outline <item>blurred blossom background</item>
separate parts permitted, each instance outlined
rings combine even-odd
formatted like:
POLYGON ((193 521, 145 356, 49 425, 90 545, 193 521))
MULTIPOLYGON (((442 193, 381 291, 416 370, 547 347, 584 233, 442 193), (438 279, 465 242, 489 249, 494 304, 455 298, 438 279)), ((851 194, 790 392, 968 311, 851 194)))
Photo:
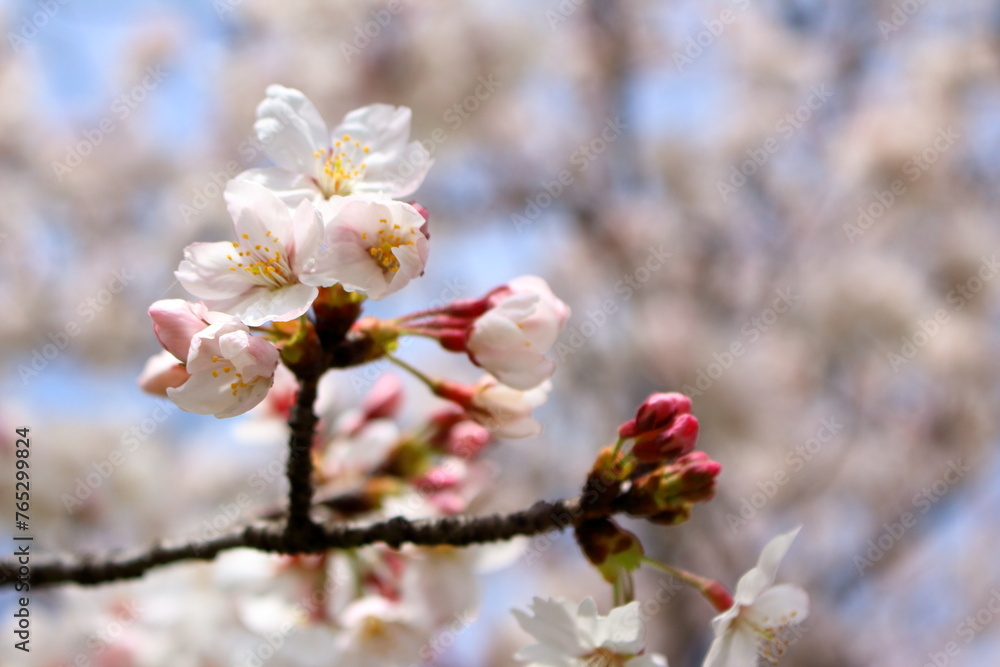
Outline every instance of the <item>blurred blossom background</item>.
MULTIPOLYGON (((437 300, 474 297, 521 274, 542 275, 574 312, 552 355, 559 365, 538 440, 505 442, 491 451, 499 481, 475 511, 505 511, 576 493, 597 452, 651 391, 684 391, 702 424, 701 448, 724 465, 717 496, 677 529, 635 524, 650 555, 733 586, 771 536, 804 525, 778 576, 808 589, 813 610, 781 664, 792 666, 996 665, 1000 659, 1000 461, 997 451, 1000 123, 1000 3, 985 0, 828 2, 808 0, 455 2, 442 0, 6 1, 0 4, 0 252, 5 270, 0 289, 3 400, 0 405, 4 470, 13 470, 14 428, 32 428, 32 524, 35 552, 100 550, 195 534, 236 505, 240 521, 281 501, 285 482, 254 483, 285 456, 282 437, 253 415, 226 421, 186 414, 136 389, 135 378, 158 346, 145 310, 155 299, 186 296, 172 276, 186 243, 230 238, 231 226, 221 195, 228 178, 268 162, 253 134, 254 109, 271 82, 301 89, 332 125, 354 107, 379 101, 413 108, 413 138, 423 141, 436 163, 415 198, 432 212, 431 258, 425 277, 367 311, 386 316, 418 310, 437 300)), ((2 664, 67 664, 82 654, 102 665, 222 665, 261 645, 269 583, 220 574, 220 564, 171 565, 133 583, 32 592, 33 652, 26 663, 3 634, 2 664), (138 657, 137 644, 158 647, 160 659, 138 657)), ((482 577, 479 618, 456 627, 428 665, 514 665, 513 652, 531 642, 508 613, 536 596, 594 597, 607 614, 612 593, 565 533, 534 544, 508 567, 482 577)), ((670 590, 658 572, 642 571, 636 595, 647 612, 647 645, 681 667, 699 665, 711 639, 711 609, 694 592, 670 590)), ((467 362, 417 342, 403 356, 426 369, 468 381, 478 376, 467 362)), ((265 664, 322 665, 323 638, 285 637, 265 664)), ((336 401, 356 406, 373 377, 360 368, 337 381, 336 401)), ((415 420, 430 402, 420 386, 407 380, 408 413, 415 420)), ((13 475, 4 474, 0 497, 13 497, 13 475)))

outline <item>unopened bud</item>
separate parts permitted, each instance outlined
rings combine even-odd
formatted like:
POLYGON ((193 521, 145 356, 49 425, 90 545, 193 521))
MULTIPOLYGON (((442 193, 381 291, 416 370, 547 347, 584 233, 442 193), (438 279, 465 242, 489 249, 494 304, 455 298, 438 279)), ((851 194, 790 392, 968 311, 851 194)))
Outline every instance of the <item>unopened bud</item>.
POLYGON ((644 433, 661 430, 669 426, 676 416, 680 414, 691 413, 691 399, 681 393, 653 393, 639 408, 634 419, 622 424, 619 431, 619 438, 632 438, 644 433))
POLYGON ((697 443, 699 432, 699 423, 696 417, 687 412, 676 416, 668 427, 661 431, 644 434, 638 437, 632 451, 640 461, 649 462, 669 461, 687 454, 693 450, 697 443))

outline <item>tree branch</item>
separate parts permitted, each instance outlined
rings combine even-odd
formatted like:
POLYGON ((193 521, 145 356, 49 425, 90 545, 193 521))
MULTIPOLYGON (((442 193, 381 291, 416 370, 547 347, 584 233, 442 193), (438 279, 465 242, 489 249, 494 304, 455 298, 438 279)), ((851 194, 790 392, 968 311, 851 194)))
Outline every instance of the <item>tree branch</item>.
POLYGON ((582 505, 581 497, 551 503, 540 501, 528 509, 506 515, 472 516, 457 516, 434 519, 410 520, 399 517, 367 524, 348 524, 316 525, 317 534, 306 547, 281 523, 258 521, 205 541, 159 542, 143 551, 128 553, 114 552, 102 555, 62 556, 31 559, 30 573, 20 578, 18 563, 11 558, 0 562, 0 570, 6 575, 0 585, 12 585, 22 579, 34 586, 68 583, 91 585, 139 577, 157 567, 186 560, 212 560, 222 551, 242 547, 283 554, 316 553, 332 549, 347 549, 380 543, 396 548, 405 543, 428 546, 441 545, 465 546, 471 544, 506 540, 516 536, 530 536, 576 526, 585 519, 614 514, 620 511, 613 505, 594 507, 582 505))
POLYGON ((315 429, 318 419, 313 407, 316 398, 319 375, 310 374, 300 378, 300 385, 296 403, 288 420, 292 430, 289 441, 289 454, 287 464, 287 477, 289 484, 289 496, 288 519, 286 528, 290 542, 298 540, 305 544, 315 536, 316 528, 309 513, 314 491, 312 476, 313 469, 311 451, 315 429))

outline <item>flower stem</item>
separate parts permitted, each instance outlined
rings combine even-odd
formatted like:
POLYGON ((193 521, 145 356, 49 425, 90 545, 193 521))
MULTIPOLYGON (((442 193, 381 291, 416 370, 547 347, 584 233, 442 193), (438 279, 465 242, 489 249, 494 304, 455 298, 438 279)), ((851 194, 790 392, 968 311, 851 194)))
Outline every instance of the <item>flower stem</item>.
POLYGON ((732 607, 734 602, 730 593, 717 581, 696 575, 687 571, 647 557, 643 557, 642 562, 667 573, 695 588, 717 611, 722 612, 732 607))
POLYGON ((434 390, 439 383, 435 381, 422 372, 401 359, 386 352, 386 358, 400 367, 409 372, 423 382, 430 388, 434 390))

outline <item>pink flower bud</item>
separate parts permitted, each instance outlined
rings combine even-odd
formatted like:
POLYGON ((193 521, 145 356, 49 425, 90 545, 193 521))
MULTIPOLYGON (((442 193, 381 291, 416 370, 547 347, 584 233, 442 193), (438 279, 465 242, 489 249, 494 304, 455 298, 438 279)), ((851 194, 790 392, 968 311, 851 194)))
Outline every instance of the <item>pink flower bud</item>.
POLYGON ((182 386, 191 376, 182 364, 169 352, 163 351, 148 360, 138 379, 138 384, 143 391, 158 396, 167 397, 166 389, 182 386))
POLYGON ((669 427, 661 431, 640 434, 636 439, 632 452, 640 461, 652 463, 672 460, 692 452, 697 443, 699 431, 699 424, 697 418, 688 413, 678 415, 669 427))
POLYGON ((639 407, 635 418, 623 424, 619 430, 619 438, 632 438, 644 433, 661 430, 667 427, 677 415, 691 412, 691 401, 687 396, 677 393, 657 393, 652 395, 639 407))
POLYGON ((153 323, 154 332, 165 349, 182 362, 186 362, 194 335, 203 330, 209 325, 207 308, 202 303, 192 303, 179 299, 167 299, 154 302, 148 311, 153 323))

